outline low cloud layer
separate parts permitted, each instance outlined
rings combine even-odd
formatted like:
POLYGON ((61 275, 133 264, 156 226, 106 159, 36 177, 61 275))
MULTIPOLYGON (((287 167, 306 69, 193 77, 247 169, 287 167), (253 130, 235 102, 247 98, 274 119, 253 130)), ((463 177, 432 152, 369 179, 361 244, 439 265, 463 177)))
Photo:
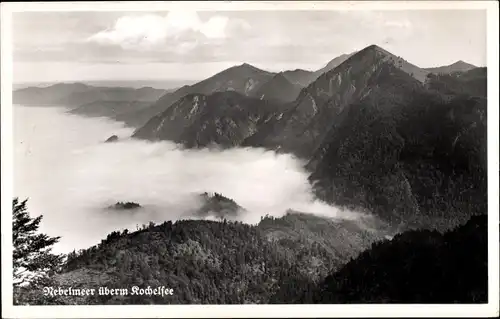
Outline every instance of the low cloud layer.
POLYGON ((198 194, 205 192, 217 192, 233 199, 248 211, 239 218, 244 222, 257 223, 264 214, 280 216, 290 209, 332 217, 356 218, 357 214, 329 206, 314 199, 301 163, 289 155, 280 155, 260 149, 236 149, 224 151, 208 150, 184 150, 169 142, 153 143, 126 139, 116 143, 107 144, 102 142, 113 133, 125 138, 133 132, 118 123, 103 119, 90 119, 65 114, 59 109, 14 107, 15 129, 15 196, 22 198, 29 197, 29 208, 32 214, 43 214, 42 230, 63 238, 57 248, 61 251, 84 248, 97 243, 111 231, 127 228, 135 231, 136 225, 187 218, 199 207, 198 194), (145 207, 136 211, 114 211, 105 208, 119 201, 134 201, 145 207))

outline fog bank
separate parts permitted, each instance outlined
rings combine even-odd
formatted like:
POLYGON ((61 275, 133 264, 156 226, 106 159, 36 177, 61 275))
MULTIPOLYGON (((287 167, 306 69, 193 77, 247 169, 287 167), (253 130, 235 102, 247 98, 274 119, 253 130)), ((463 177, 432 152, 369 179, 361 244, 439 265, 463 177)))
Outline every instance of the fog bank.
POLYGON ((14 106, 14 194, 22 199, 29 197, 28 208, 32 215, 44 214, 41 230, 55 236, 63 236, 57 247, 58 252, 84 248, 96 244, 111 231, 124 229, 135 230, 137 225, 186 218, 200 205, 197 195, 203 192, 216 192, 232 199, 247 210, 239 219, 248 223, 257 223, 264 214, 280 216, 290 209, 333 217, 356 218, 356 214, 336 208, 314 200, 303 164, 292 156, 263 150, 245 148, 226 150, 185 150, 170 142, 154 143, 129 139, 132 130, 124 127, 119 123, 105 119, 86 118, 68 114, 61 108, 43 108, 14 106), (116 211, 105 208, 119 201, 130 201, 139 203, 144 208, 134 211, 116 211), (115 134, 122 138, 118 143, 102 143, 110 136, 115 134))

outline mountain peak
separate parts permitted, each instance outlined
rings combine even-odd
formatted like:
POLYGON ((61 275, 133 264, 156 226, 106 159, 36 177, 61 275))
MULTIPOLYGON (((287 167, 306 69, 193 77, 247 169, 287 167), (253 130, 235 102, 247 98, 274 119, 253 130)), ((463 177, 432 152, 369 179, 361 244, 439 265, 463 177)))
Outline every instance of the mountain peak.
POLYGON ((394 56, 393 54, 379 46, 374 44, 368 46, 359 52, 376 52, 380 53, 384 55, 390 56, 394 56))
POLYGON ((242 65, 237 66, 237 68, 249 69, 253 70, 257 70, 261 71, 262 70, 250 64, 245 62, 245 63, 240 64, 242 65))
POLYGON ((373 44, 368 46, 364 49, 370 49, 379 50, 383 50, 382 48, 375 44, 373 44))
POLYGON ((271 75, 275 74, 258 68, 246 62, 239 65, 236 65, 218 73, 219 74, 223 74, 227 72, 227 71, 232 72, 238 72, 255 73, 259 73, 271 75))
POLYGON ((392 65, 408 74, 422 83, 424 83, 429 72, 416 66, 386 50, 378 45, 372 44, 357 52, 356 52, 345 61, 351 63, 358 63, 365 64, 365 66, 369 66, 376 61, 383 61, 392 65))
POLYGON ((461 66, 473 68, 475 68, 477 67, 473 65, 462 60, 458 60, 458 61, 452 64, 452 66, 461 66))
POLYGON ((438 67, 427 68, 426 70, 430 71, 431 73, 440 74, 450 74, 456 72, 463 72, 471 70, 477 68, 476 66, 463 61, 464 60, 458 60, 452 64, 438 67))

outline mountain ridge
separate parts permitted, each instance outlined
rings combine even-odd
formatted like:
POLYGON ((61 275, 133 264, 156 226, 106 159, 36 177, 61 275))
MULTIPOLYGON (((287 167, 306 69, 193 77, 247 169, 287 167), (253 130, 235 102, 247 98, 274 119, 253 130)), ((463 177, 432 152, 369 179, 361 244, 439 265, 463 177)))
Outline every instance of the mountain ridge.
POLYGON ((241 141, 254 132, 259 125, 277 116, 284 106, 275 102, 246 96, 235 91, 229 92, 216 92, 209 95, 199 94, 188 94, 173 104, 166 110, 151 119, 142 127, 136 130, 132 137, 151 140, 169 140, 183 144, 188 147, 204 147, 215 143, 223 147, 231 147, 239 145, 241 141))
POLYGON ((289 70, 281 72, 291 83, 306 87, 313 82, 320 76, 324 73, 329 71, 341 64, 351 56, 357 52, 353 52, 348 54, 343 54, 332 59, 326 65, 319 69, 315 71, 306 70, 302 69, 289 70))
POLYGON ((477 66, 467 63, 461 60, 458 61, 453 63, 449 65, 442 66, 429 68, 425 68, 430 72, 436 74, 449 74, 457 72, 465 72, 477 68, 477 66))
POLYGON ((306 159, 310 158, 313 151, 317 148, 334 117, 339 114, 344 106, 349 104, 359 98, 364 94, 368 94, 371 85, 378 85, 371 75, 376 76, 382 66, 388 64, 408 75, 407 78, 414 78, 417 82, 413 81, 417 85, 423 82, 422 78, 416 79, 412 72, 408 73, 413 67, 398 62, 394 56, 377 46, 372 45, 347 58, 344 62, 335 68, 322 74, 318 79, 302 90, 294 103, 294 107, 281 119, 281 123, 275 123, 269 124, 282 127, 279 134, 263 136, 261 140, 255 137, 248 140, 246 145, 256 144, 274 149, 279 146, 283 151, 290 151, 306 159))
POLYGON ((257 89, 272 78, 276 74, 262 70, 247 63, 234 66, 217 73, 206 79, 191 85, 186 85, 173 92, 165 94, 156 101, 148 108, 127 114, 118 119, 125 122, 132 126, 139 128, 145 125, 147 121, 165 111, 174 103, 188 94, 201 94, 208 95, 217 92, 233 90, 247 96, 255 97, 255 93, 257 89))

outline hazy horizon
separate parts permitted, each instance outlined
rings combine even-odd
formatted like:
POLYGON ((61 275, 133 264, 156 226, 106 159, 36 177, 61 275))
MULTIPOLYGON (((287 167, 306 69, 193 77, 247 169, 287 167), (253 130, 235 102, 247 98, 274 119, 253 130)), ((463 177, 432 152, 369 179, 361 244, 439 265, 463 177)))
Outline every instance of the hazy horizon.
POLYGON ((150 81, 184 79, 198 82, 236 64, 248 63, 262 69, 274 72, 297 69, 318 70, 335 57, 360 50, 374 43, 422 68, 449 65, 461 60, 479 67, 486 66, 486 10, 480 10, 317 11, 190 11, 183 8, 169 11, 155 12, 17 12, 13 14, 13 34, 14 82, 60 82, 146 79, 150 81))
POLYGON ((167 90, 176 89, 184 85, 188 85, 193 84, 197 82, 196 80, 150 80, 145 79, 141 80, 101 80, 67 81, 50 81, 42 82, 44 81, 24 82, 12 83, 14 90, 30 87, 47 87, 55 84, 66 83, 64 84, 83 83, 91 86, 110 87, 118 87, 135 88, 152 87, 158 89, 162 89, 167 90))

